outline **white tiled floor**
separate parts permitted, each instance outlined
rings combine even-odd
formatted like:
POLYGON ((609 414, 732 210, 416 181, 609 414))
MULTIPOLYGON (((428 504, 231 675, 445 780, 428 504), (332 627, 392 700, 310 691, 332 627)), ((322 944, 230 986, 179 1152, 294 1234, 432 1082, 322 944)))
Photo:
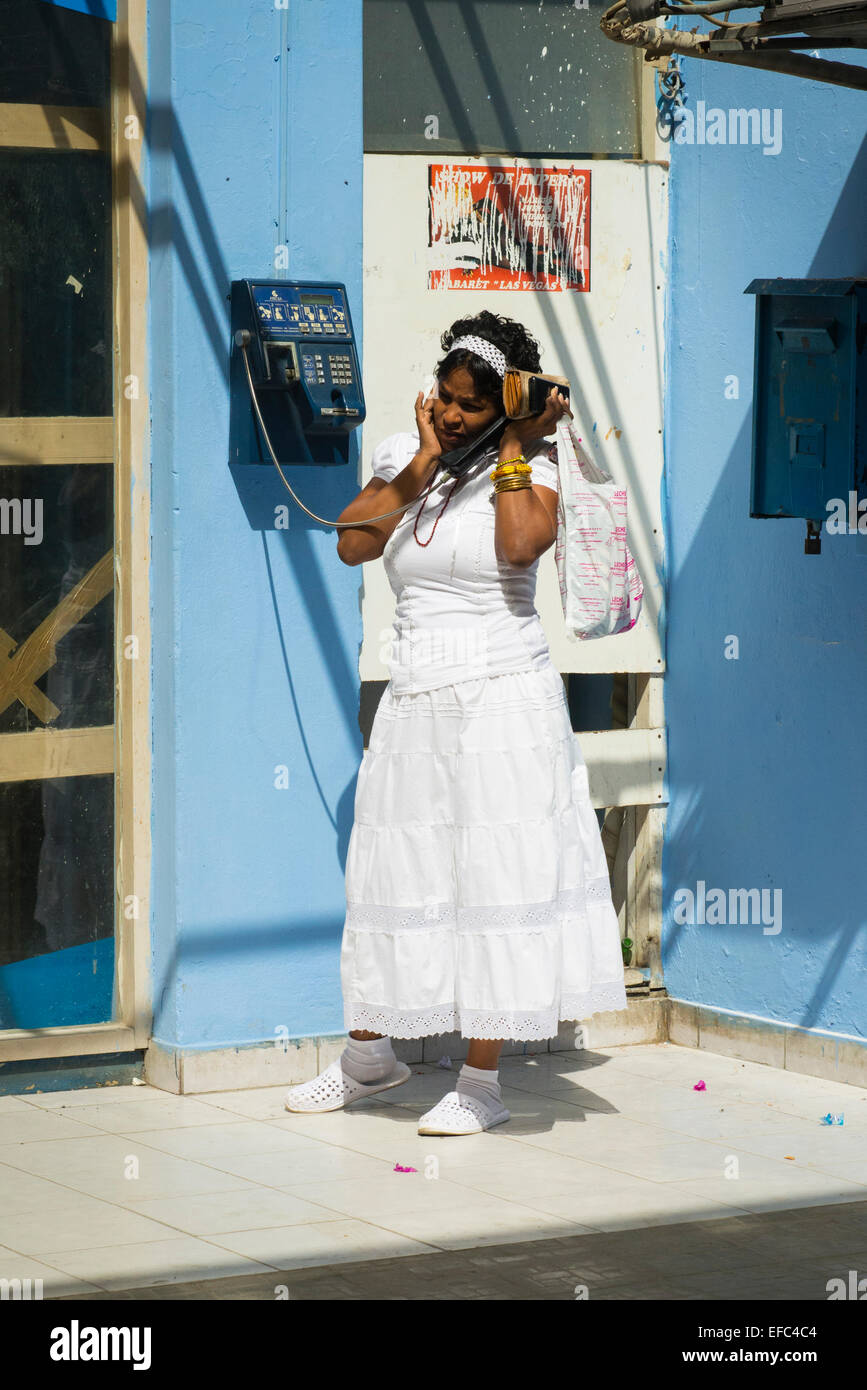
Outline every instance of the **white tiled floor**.
POLYGON ((668 1044, 503 1057, 499 1077, 512 1120, 482 1135, 444 1138, 417 1135, 417 1118, 455 1084, 456 1071, 417 1065, 407 1085, 341 1112, 301 1116, 284 1111, 283 1087, 182 1098, 141 1086, 0 1098, 0 1277, 42 1278, 45 1296, 109 1290, 538 1239, 547 1236, 675 1224, 696 1219, 867 1199, 867 1091, 668 1044), (846 1114, 844 1126, 823 1126, 820 1118, 829 1111, 846 1114), (415 1167, 416 1173, 396 1173, 395 1164, 415 1167))

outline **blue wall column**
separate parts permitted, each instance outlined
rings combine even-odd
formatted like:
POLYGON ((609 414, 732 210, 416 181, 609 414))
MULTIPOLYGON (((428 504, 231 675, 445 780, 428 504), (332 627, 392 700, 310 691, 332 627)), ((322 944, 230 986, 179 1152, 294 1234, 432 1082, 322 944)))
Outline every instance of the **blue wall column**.
MULTIPOLYGON (((841 277, 867 274, 864 222, 867 188, 864 93, 754 70, 686 59, 682 64, 691 112, 753 108, 766 111, 764 143, 673 143, 666 434, 669 592, 666 697, 670 802, 664 856, 664 975, 669 993, 680 999, 860 1038, 867 1036, 867 896, 861 887, 867 770, 863 717, 867 659, 867 556, 857 536, 823 536, 821 556, 804 555, 805 521, 749 518, 754 297, 743 292, 754 277, 841 277), (780 910, 772 930, 743 920, 723 925, 676 920, 677 893, 710 888, 764 890, 780 910)), ((851 62, 852 52, 823 55, 851 62)))
MULTIPOLYGON (((319 278, 345 281, 357 331, 361 318, 362 154, 361 0, 292 0, 289 9, 198 0, 159 0, 149 6, 149 155, 153 706, 152 910, 154 1038, 163 1045, 202 1048, 342 1031, 339 948, 345 910, 343 872, 363 740, 358 726, 359 570, 343 566, 336 554, 337 532, 314 523, 294 505, 273 468, 229 469, 229 285, 234 278, 319 278), (288 531, 274 525, 283 506, 289 509, 288 531)), ((320 515, 336 517, 357 489, 358 436, 347 466, 293 469, 290 480, 304 502, 320 515)))

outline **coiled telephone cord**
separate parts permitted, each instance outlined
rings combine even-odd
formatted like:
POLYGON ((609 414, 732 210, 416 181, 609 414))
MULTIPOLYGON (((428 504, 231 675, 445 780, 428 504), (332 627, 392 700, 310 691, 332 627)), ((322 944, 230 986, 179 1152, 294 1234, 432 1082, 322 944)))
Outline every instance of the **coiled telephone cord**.
POLYGON ((359 521, 349 521, 341 522, 320 517, 303 504, 287 480, 275 453, 257 401, 250 368, 246 343, 239 340, 236 334, 236 343, 243 355, 244 365, 253 408, 272 460, 278 471, 282 481, 298 506, 311 518, 329 527, 350 527, 367 526, 377 521, 386 519, 404 512, 421 498, 426 499, 438 478, 436 471, 426 491, 400 507, 386 513, 359 521))

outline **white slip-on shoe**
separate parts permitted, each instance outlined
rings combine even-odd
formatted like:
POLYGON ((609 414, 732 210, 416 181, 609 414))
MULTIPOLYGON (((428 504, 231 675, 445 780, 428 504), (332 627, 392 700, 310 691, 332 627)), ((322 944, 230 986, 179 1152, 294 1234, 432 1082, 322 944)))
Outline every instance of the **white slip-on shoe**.
POLYGON ((411 1069, 404 1062, 396 1061, 393 1071, 386 1077, 374 1083, 361 1083, 345 1072, 338 1057, 321 1073, 311 1080, 293 1087, 286 1093, 284 1104, 288 1111, 310 1113, 338 1110, 365 1096, 369 1096, 404 1083, 411 1074, 411 1069))
POLYGON ((510 1113, 498 1100, 482 1101, 475 1096, 464 1094, 455 1090, 448 1093, 429 1111, 419 1119, 418 1133, 425 1135, 453 1135, 479 1133, 510 1118, 510 1113))

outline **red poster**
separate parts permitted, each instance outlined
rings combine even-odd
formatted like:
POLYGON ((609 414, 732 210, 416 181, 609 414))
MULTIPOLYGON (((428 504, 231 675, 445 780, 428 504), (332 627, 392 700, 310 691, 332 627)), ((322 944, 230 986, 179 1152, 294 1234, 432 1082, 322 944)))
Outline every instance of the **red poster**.
POLYGON ((429 289, 525 290, 550 291, 566 289, 588 292, 590 286, 590 169, 558 169, 533 166, 490 167, 462 164, 433 164, 429 166, 429 289))

